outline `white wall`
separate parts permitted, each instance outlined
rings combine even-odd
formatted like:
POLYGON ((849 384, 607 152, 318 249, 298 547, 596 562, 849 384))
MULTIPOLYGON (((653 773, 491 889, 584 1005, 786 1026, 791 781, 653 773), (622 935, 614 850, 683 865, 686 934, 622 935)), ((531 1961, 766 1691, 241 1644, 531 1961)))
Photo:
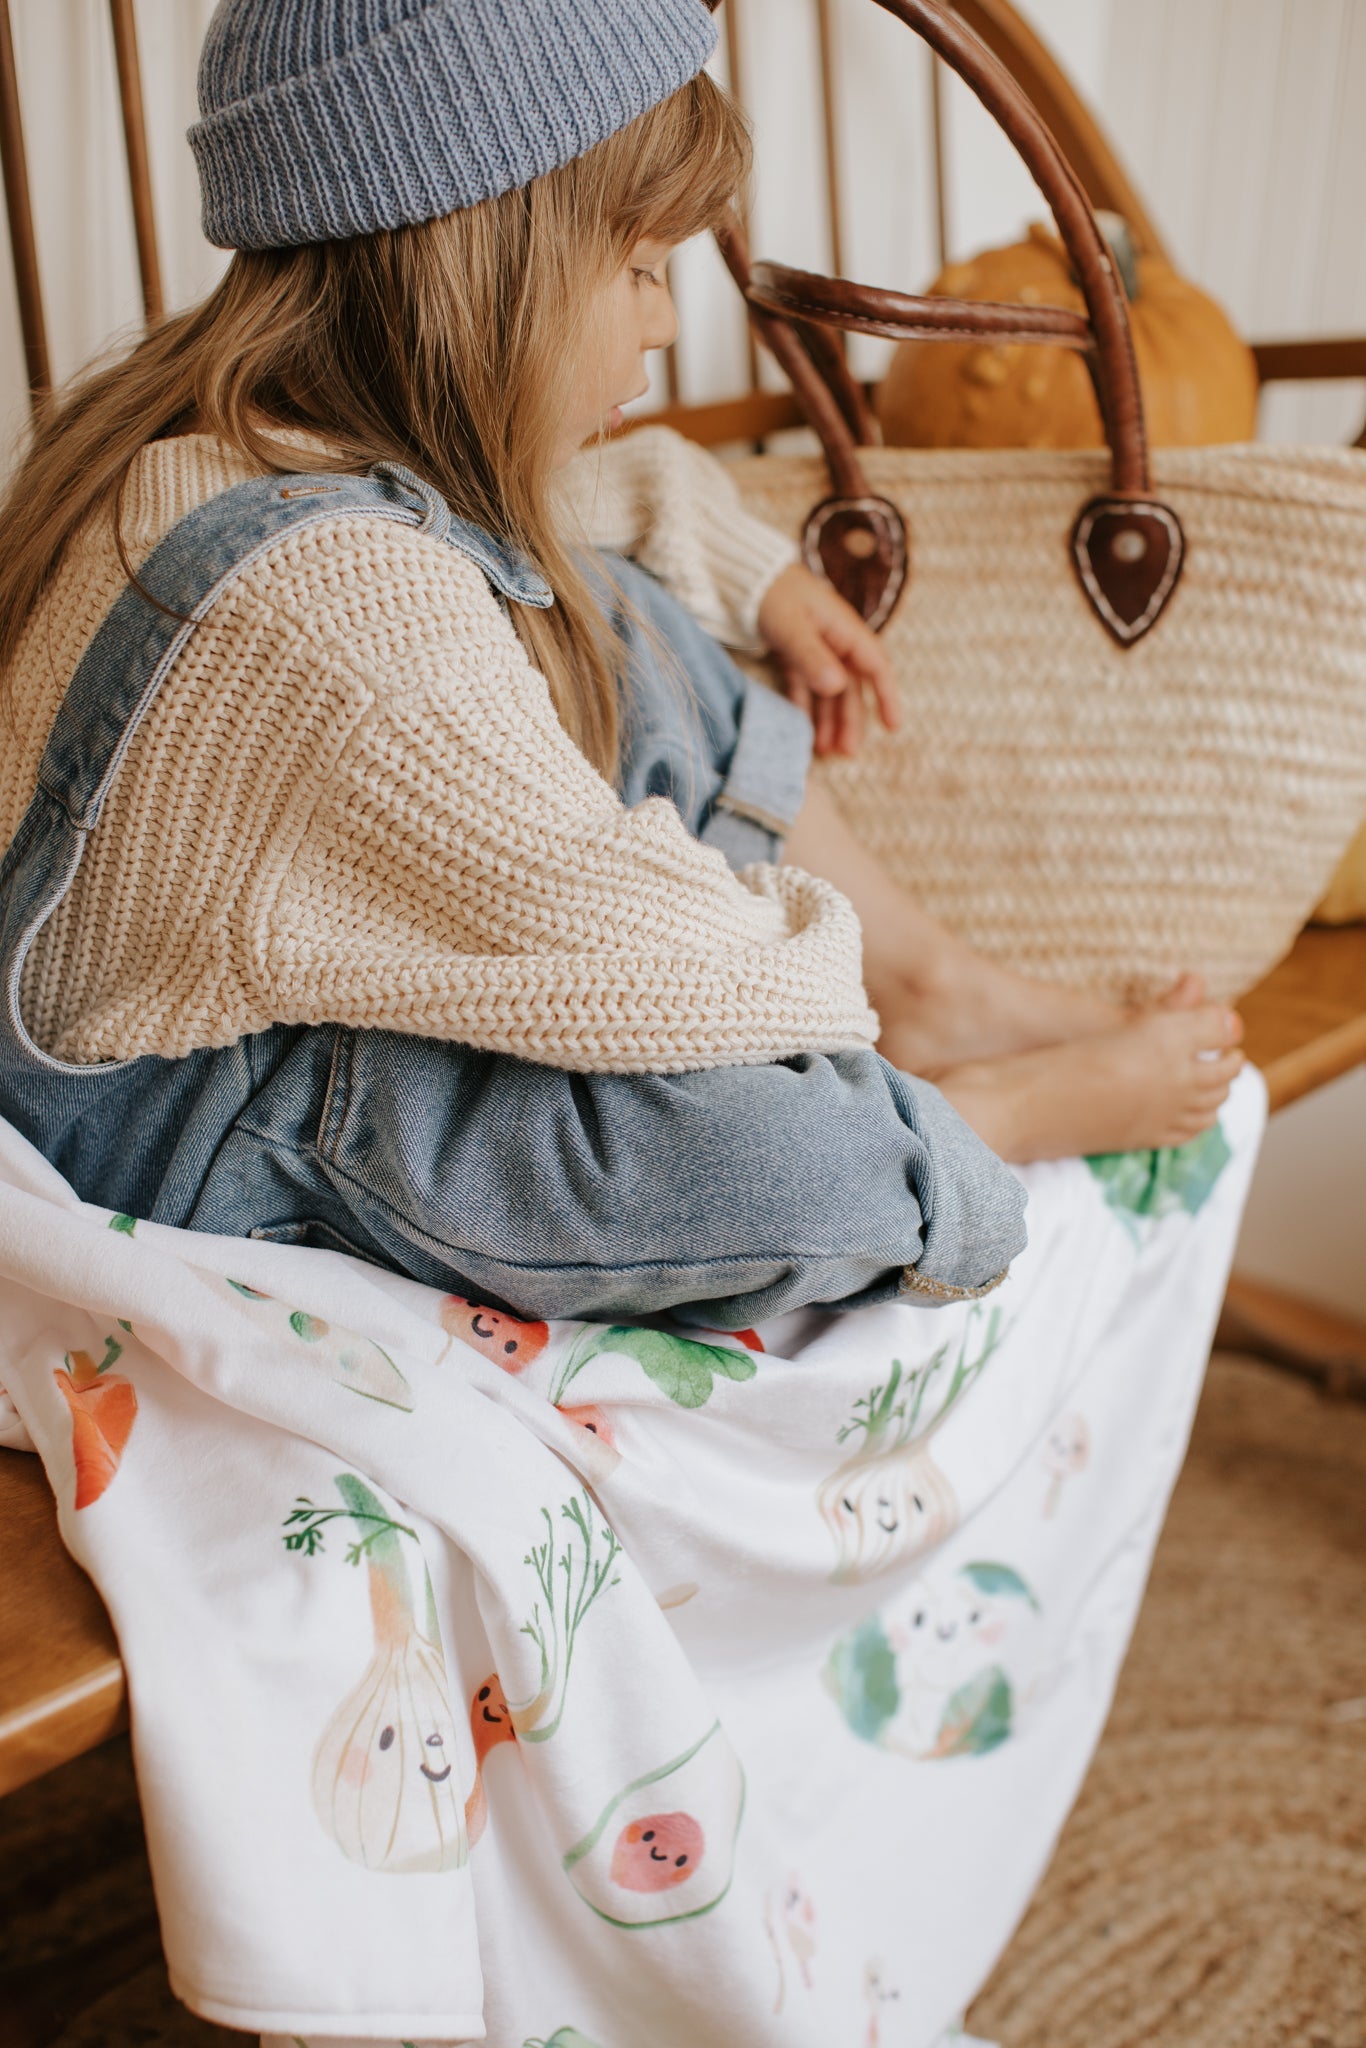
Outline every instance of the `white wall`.
MULTIPOLYGON (((1179 259, 1252 336, 1366 331, 1366 239, 1360 212, 1366 181, 1366 0, 1022 0, 1023 9, 1092 102, 1179 259)), ((54 363, 63 376, 119 331, 135 331, 140 308, 105 0, 11 0, 54 363)), ((911 35, 868 0, 837 0, 836 19, 846 269, 866 281, 916 288, 936 271, 927 62, 911 35)), ((1360 1074, 1276 1120, 1254 1194, 1241 1256, 1248 1268, 1366 1315, 1366 1075, 1360 1074)), ((829 261, 812 0, 743 0, 741 47, 762 172, 754 222, 756 251, 823 268, 829 261)), ((224 260, 200 239, 195 169, 182 131, 193 116, 194 54, 214 0, 137 0, 158 219, 169 302, 183 305, 211 286, 224 260)), ((951 255, 1014 237, 1043 205, 1011 151, 966 92, 950 81, 945 101, 951 255)), ((742 387, 746 357, 743 324, 714 250, 697 244, 677 264, 688 344, 682 361, 686 397, 726 395, 742 387)), ((1366 388, 1275 394, 1266 406, 1262 429, 1278 438, 1347 439, 1366 413, 1366 388)), ((8 247, 0 221, 0 454, 22 427, 26 408, 18 320, 7 289, 8 247)), ((861 374, 874 374, 885 351, 869 342, 854 357, 861 374)))

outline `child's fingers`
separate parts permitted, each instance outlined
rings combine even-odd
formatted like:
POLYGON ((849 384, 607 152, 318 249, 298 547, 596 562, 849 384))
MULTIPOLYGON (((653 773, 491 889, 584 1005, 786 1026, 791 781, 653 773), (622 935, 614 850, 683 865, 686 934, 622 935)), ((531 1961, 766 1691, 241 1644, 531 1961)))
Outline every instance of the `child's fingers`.
POLYGON ((782 657, 790 672, 795 671, 808 690, 815 696, 835 697, 849 686, 851 678, 840 653, 813 619, 805 619, 790 626, 782 646, 782 657))
POLYGON ((858 687, 850 687, 835 703, 838 707, 840 718, 839 751, 852 759, 860 750, 865 734, 865 717, 863 693, 858 687))
POLYGON ((900 720, 900 700, 890 660, 882 643, 851 608, 841 602, 824 621, 823 632, 828 645, 839 657, 846 671, 873 692, 883 724, 890 730, 896 729, 900 720))
POLYGON ((816 753, 820 756, 827 756, 836 750, 838 738, 838 710, 840 699, 822 697, 815 700, 812 711, 815 738, 814 745, 816 753))
POLYGON ((785 671, 784 680, 784 689, 788 700, 814 722, 812 696, 805 683, 791 671, 785 671))

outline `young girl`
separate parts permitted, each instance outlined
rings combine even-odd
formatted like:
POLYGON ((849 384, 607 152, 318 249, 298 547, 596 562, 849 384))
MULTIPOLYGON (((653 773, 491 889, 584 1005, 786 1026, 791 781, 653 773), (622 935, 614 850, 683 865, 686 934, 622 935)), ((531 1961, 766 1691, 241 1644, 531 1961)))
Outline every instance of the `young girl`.
POLYGON ((0 755, 0 1108, 70 1185, 0 1130, 10 1389, 121 1631, 167 1946, 196 2011, 317 2047, 337 2034, 636 2048, 851 2040, 868 1993, 877 2038, 927 2048, 981 1981, 1036 1879, 1098 1734, 1198 1384, 1255 1142, 1255 1102, 1169 1176, 1138 1162, 1139 1194, 1072 1161, 1030 1169, 1034 1241, 997 1298, 978 1304, 1022 1248, 1024 1186, 971 1125, 1011 1156, 1177 1140, 1208 1126, 1237 1066, 1236 1023, 1188 986, 1139 1019, 990 969, 893 891, 807 780, 806 712, 743 677, 705 629, 773 648, 835 739, 857 737, 853 691, 890 689, 877 642, 737 504, 722 472, 675 437, 647 432, 580 460, 644 385, 643 355, 674 332, 662 267, 672 246, 721 217, 748 168, 743 123, 702 71, 715 35, 701 0, 223 0, 205 43, 195 143, 210 237, 237 251, 221 288, 48 411, 0 516, 0 661, 11 733, 0 755), (1043 1515, 1033 1460, 1067 1404, 1094 1444, 1084 1522, 1043 1515), (808 1903, 799 1969, 771 1985, 767 1939, 789 1893, 808 1903), (966 1615, 953 1673, 918 1663, 917 1614, 966 1615), (669 1327, 575 1328, 662 1310, 745 1338, 689 1343, 669 1327), (807 1303, 867 1314, 745 1329, 807 1303))
MULTIPOLYGON (((12 732, 0 768, 6 1016, 0 1036, 0 1107, 89 1200, 179 1226, 329 1245, 533 1315, 681 1310, 735 1325, 808 1301, 850 1307, 911 1289, 940 1299, 993 1284, 1021 1242, 1019 1187, 967 1125, 1009 1158, 1182 1140, 1209 1124, 1237 1066, 1236 1020, 1182 990, 1139 1020, 989 968, 896 893, 805 779, 810 727, 795 709, 744 680, 656 581, 623 559, 591 565, 572 547, 552 480, 644 387, 643 355, 675 331, 662 268, 672 246, 720 218, 748 168, 741 118, 701 70, 714 36, 699 0, 419 5, 416 0, 224 0, 202 54, 196 147, 209 237, 238 251, 220 288, 47 413, 0 517, 0 659, 12 732), (858 952, 896 1065, 938 1074, 947 1099, 877 1058, 858 952), (668 670, 681 664, 698 701, 681 708, 668 670), (342 483, 386 465, 358 498, 342 483)), ((800 693, 888 682, 872 636, 732 503, 713 465, 656 436, 613 451, 618 495, 651 499, 658 568, 686 557, 680 592, 738 635, 756 618, 800 693)))

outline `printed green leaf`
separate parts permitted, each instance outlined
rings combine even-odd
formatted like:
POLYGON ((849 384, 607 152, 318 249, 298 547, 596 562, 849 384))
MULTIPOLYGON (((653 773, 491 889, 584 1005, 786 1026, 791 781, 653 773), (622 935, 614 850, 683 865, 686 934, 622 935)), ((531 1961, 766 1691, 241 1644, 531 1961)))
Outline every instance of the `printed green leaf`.
POLYGON ((136 1220, 133 1216, 122 1213, 115 1213, 109 1220, 108 1228, 112 1231, 132 1236, 136 1227, 136 1220))
POLYGON ((273 1298, 263 1292, 225 1275, 227 1285, 236 1293, 250 1300, 268 1300, 273 1298))
POLYGON ((895 1657, 876 1614, 836 1642, 826 1665, 826 1681, 852 1731, 865 1741, 876 1743, 884 1726, 893 1718, 901 1701, 895 1675, 895 1657))
POLYGON ((1166 1163, 1166 1184, 1173 1196, 1190 1215, 1196 1214, 1207 1200, 1232 1155, 1221 1126, 1217 1123, 1193 1142, 1162 1155, 1166 1163))
POLYGON ((999 1666, 989 1666, 956 1690, 945 1707, 933 1754, 937 1757, 984 1754, 1001 1745, 1011 1734, 1013 1700, 1009 1678, 999 1666))
POLYGON ((318 1341, 327 1334, 329 1326, 326 1322, 301 1310, 293 1310, 289 1316, 289 1324, 294 1334, 304 1341, 310 1343, 318 1341))
POLYGON ((1014 1569, 1003 1563, 988 1561, 980 1561, 966 1564, 962 1569, 963 1575, 969 1578, 976 1589, 986 1595, 1024 1598, 1036 1612, 1040 1610, 1038 1601, 1024 1580, 1014 1569))
POLYGON ((1182 1210, 1193 1216, 1203 1206, 1233 1154, 1218 1123, 1185 1146, 1149 1151, 1093 1155, 1086 1161, 1093 1175, 1104 1186, 1107 1205, 1134 1216, 1158 1218, 1182 1210))
POLYGON ((632 1357, 668 1398, 681 1407, 692 1410, 707 1404, 717 1375, 740 1383, 754 1378, 757 1370, 753 1354, 745 1349, 707 1345, 649 1328, 614 1326, 597 1333, 580 1353, 576 1346, 572 1371, 575 1375, 591 1358, 608 1352, 632 1357))

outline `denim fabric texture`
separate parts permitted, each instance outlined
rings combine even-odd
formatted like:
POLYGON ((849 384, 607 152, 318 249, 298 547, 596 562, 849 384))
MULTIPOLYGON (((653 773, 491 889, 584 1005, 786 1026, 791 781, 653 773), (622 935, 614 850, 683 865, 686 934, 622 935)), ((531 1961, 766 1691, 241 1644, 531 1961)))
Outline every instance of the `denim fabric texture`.
MULTIPOLYGON (((78 1067, 48 1057, 26 1034, 20 1008, 23 963, 33 937, 69 888, 118 765, 190 629, 128 587, 106 617, 73 678, 42 759, 38 789, 0 868, 0 1111, 64 1173, 82 1199, 176 1226, 345 1249, 420 1280, 536 1315, 633 1315, 669 1310, 685 1319, 735 1327, 812 1302, 845 1309, 891 1298, 952 1299, 992 1284, 1023 1245, 1023 1188, 929 1084, 903 1076, 871 1052, 670 1076, 578 1075, 431 1039, 323 1026, 277 1026, 220 1049, 78 1067)), ((603 598, 627 644, 631 681, 621 787, 628 800, 668 795, 693 829, 735 861, 773 857, 800 803, 810 742, 805 719, 743 674, 643 570, 619 557, 602 557, 603 598)), ((460 521, 421 480, 391 466, 366 477, 263 477, 219 495, 175 526, 139 572, 144 586, 174 611, 201 617, 236 571, 292 526, 364 511, 414 523, 472 557, 504 602, 549 603, 550 591, 526 561, 460 521)))

